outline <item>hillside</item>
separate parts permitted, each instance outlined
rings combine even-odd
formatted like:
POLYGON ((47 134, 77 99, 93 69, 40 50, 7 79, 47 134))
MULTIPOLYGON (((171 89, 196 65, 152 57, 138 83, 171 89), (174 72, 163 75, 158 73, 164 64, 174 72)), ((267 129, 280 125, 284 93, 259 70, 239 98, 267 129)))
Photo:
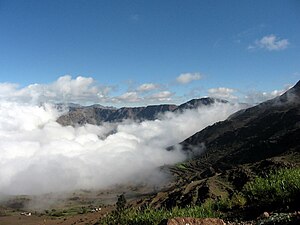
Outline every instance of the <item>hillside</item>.
POLYGON ((298 138, 300 134, 300 81, 294 87, 289 90, 283 95, 250 108, 238 112, 231 116, 225 121, 212 125, 197 133, 181 143, 184 150, 189 151, 200 144, 206 147, 205 155, 206 161, 219 167, 245 163, 251 163, 289 151, 298 151, 300 147, 300 139, 298 138))
MULTIPOLYGON (((172 173, 175 180, 169 187, 141 203, 158 207, 162 207, 171 208, 175 206, 185 206, 202 203, 209 199, 218 199, 226 197, 232 197, 232 195, 243 188, 245 184, 256 176, 266 174, 271 171, 276 171, 280 168, 291 168, 300 166, 300 92, 300 80, 295 86, 282 95, 253 107, 240 111, 231 116, 226 121, 219 122, 200 131, 181 143, 182 149, 190 154, 195 150, 200 148, 204 151, 200 156, 196 154, 188 160, 173 166, 167 166, 161 169, 172 173)), ((254 209, 250 209, 248 213, 252 212, 253 216, 257 216, 253 210, 261 213, 258 206, 254 209)), ((268 206, 270 210, 278 205, 268 206)))

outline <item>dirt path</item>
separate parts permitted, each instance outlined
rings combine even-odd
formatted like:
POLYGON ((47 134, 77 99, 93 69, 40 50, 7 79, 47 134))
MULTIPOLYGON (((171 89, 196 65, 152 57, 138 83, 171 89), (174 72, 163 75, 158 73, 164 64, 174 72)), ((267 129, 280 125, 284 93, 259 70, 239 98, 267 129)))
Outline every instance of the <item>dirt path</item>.
POLYGON ((99 212, 80 214, 72 216, 55 218, 56 217, 39 216, 35 215, 29 216, 19 215, 5 216, 1 216, 0 219, 0 224, 3 225, 76 225, 93 225, 100 220, 103 216, 112 211, 112 208, 108 207, 104 209, 103 209, 99 212))

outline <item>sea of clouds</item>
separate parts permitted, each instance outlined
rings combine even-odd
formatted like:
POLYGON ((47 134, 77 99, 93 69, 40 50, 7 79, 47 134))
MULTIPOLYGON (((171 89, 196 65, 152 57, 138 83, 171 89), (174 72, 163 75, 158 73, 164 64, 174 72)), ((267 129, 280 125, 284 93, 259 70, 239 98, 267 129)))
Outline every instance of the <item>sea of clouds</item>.
MULTIPOLYGON (((164 176, 157 168, 166 164, 173 164, 186 159, 186 155, 178 148, 172 151, 166 151, 167 147, 179 143, 207 126, 224 119, 241 108, 240 104, 233 104, 217 103, 211 106, 207 106, 192 110, 188 110, 182 113, 166 113, 154 121, 146 121, 138 123, 133 121, 126 121, 115 124, 105 123, 100 126, 86 124, 78 127, 68 126, 64 127, 55 121, 63 112, 59 111, 53 104, 47 103, 47 98, 55 92, 47 91, 47 86, 35 85, 33 98, 29 97, 28 92, 32 93, 32 88, 23 88, 22 91, 26 94, 16 93, 4 94, 4 89, 0 95, 0 194, 39 194, 53 192, 73 191, 79 189, 96 189, 107 188, 113 185, 131 182, 159 182, 164 176), (34 98, 39 100, 42 95, 43 103, 32 100, 34 98)), ((76 98, 80 98, 79 93, 73 88, 65 90, 71 95, 74 91, 76 98)), ((93 93, 97 94, 95 90, 84 89, 85 93, 93 93)), ((6 93, 13 92, 16 88, 12 86, 6 93)), ((52 90, 57 89, 52 86, 52 90)))

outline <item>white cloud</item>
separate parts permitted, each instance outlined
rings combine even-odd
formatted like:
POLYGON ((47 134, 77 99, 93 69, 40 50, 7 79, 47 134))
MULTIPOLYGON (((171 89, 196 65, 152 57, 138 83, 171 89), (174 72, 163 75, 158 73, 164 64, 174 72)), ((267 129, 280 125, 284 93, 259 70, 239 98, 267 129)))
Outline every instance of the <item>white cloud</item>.
POLYGON ((116 98, 119 102, 129 102, 133 103, 134 102, 138 102, 142 100, 138 95, 138 93, 134 91, 130 92, 127 92, 116 98))
POLYGON ((139 93, 135 91, 130 91, 132 92, 127 92, 117 97, 111 98, 111 101, 115 103, 143 103, 144 105, 147 104, 152 103, 159 104, 159 102, 171 101, 174 94, 175 93, 173 93, 169 91, 163 91, 149 95, 143 96, 139 96, 139 93))
POLYGON ((85 105, 89 104, 100 103, 113 104, 117 103, 117 105, 131 103, 142 104, 144 105, 150 102, 153 103, 162 101, 171 100, 172 95, 169 91, 165 91, 150 95, 152 92, 161 88, 159 84, 151 83, 145 83, 136 88, 136 90, 126 92, 116 96, 112 96, 110 95, 114 88, 113 86, 100 85, 92 78, 79 76, 73 79, 70 75, 67 75, 60 77, 54 82, 47 84, 31 84, 21 88, 18 84, 10 83, 0 83, 0 100, 13 101, 32 104, 45 102, 58 103, 77 103, 85 105))
POLYGON ((68 102, 87 103, 92 102, 106 101, 107 96, 112 88, 108 86, 103 86, 97 85, 95 80, 90 77, 85 77, 79 76, 73 80, 71 76, 68 75, 57 78, 59 79, 54 82, 49 84, 32 84, 22 88, 15 84, 7 83, 1 83, 0 99, 11 100, 26 102, 68 102))
POLYGON ((187 84, 191 82, 196 80, 200 80, 202 77, 200 73, 182 73, 184 74, 180 74, 176 79, 177 82, 181 84, 187 84))
POLYGON ((158 89, 159 87, 159 85, 151 83, 147 83, 140 85, 137 89, 137 91, 142 92, 146 92, 158 89))
POLYGON ((170 101, 172 96, 175 94, 169 91, 161 91, 163 92, 159 92, 154 94, 149 97, 149 99, 159 101, 170 101))
POLYGON ((36 194, 50 192, 71 191, 81 189, 97 189, 106 188, 112 185, 130 182, 143 182, 152 174, 152 179, 159 184, 161 175, 156 169, 165 164, 172 164, 184 160, 185 156, 179 149, 172 151, 165 151, 166 147, 180 142, 191 135, 209 125, 226 118, 241 108, 230 104, 216 104, 212 106, 194 110, 189 110, 182 114, 168 113, 157 120, 138 123, 130 122, 119 124, 106 124, 99 126, 88 125, 77 127, 63 127, 56 122, 59 113, 49 105, 38 106, 34 105, 25 105, 21 103, 0 101, 0 187, 1 193, 12 194, 36 194), (112 129, 116 131, 111 133, 112 129))
POLYGON ((233 94, 237 91, 235 90, 230 88, 220 87, 218 88, 212 88, 208 90, 209 96, 222 99, 231 100, 235 100, 238 98, 233 94))
POLYGON ((260 39, 255 41, 254 45, 250 45, 248 48, 249 50, 254 49, 260 48, 261 49, 265 49, 269 51, 277 51, 286 49, 288 47, 289 43, 288 39, 281 39, 272 34, 271 35, 265 36, 260 39))
POLYGON ((260 103, 264 101, 266 101, 281 95, 286 92, 286 91, 292 87, 293 86, 286 86, 284 89, 280 90, 274 90, 270 92, 267 92, 254 90, 247 93, 244 98, 245 98, 245 101, 250 104, 255 104, 260 103))
POLYGON ((284 89, 278 90, 274 90, 269 92, 263 91, 254 90, 248 91, 241 91, 230 88, 222 87, 209 89, 208 92, 208 96, 223 99, 233 102, 241 102, 246 103, 250 105, 254 105, 271 99, 281 95, 293 86, 288 85, 283 88, 284 89))

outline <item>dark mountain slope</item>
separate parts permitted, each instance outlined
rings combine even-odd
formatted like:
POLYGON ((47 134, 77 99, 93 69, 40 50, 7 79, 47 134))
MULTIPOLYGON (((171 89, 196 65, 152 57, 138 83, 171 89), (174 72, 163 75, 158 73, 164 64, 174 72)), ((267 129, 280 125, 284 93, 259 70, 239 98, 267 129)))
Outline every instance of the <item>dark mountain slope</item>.
POLYGON ((282 153, 289 150, 299 150, 300 146, 300 81, 294 87, 281 96, 265 102, 251 108, 237 112, 224 122, 220 122, 201 131, 181 143, 184 149, 188 151, 200 144, 205 145, 206 149, 205 156, 207 159, 211 158, 211 163, 230 164, 228 165, 253 162, 282 153))
POLYGON ((202 154, 197 154, 193 156, 187 161, 171 166, 165 166, 162 170, 171 172, 176 180, 164 191, 160 192, 143 202, 143 204, 149 204, 158 207, 162 206, 169 208, 177 205, 182 206, 198 204, 209 198, 214 199, 218 199, 232 194, 241 189, 245 183, 251 179, 254 175, 258 175, 277 168, 288 168, 296 165, 300 166, 300 80, 296 85, 281 96, 265 102, 256 106, 237 112, 224 121, 210 126, 195 134, 181 143, 183 150, 192 155, 195 149, 202 149, 202 154))
POLYGON ((68 106, 69 110, 67 114, 63 115, 57 119, 57 122, 65 126, 70 125, 75 125, 90 124, 99 125, 103 122, 107 120, 111 115, 113 113, 118 110, 116 108, 108 107, 100 107, 97 105, 91 105, 93 106, 83 107, 84 106, 69 107, 68 106))
POLYGON ((152 120, 156 119, 159 114, 169 111, 173 111, 178 106, 174 105, 150 105, 152 106, 142 107, 134 107, 132 108, 128 107, 124 107, 119 109, 111 114, 105 121, 108 122, 116 122, 121 121, 125 119, 130 119, 138 121, 145 120, 152 120))
POLYGON ((178 107, 175 105, 150 105, 152 106, 148 106, 143 110, 139 113, 137 114, 137 118, 140 120, 154 120, 158 118, 156 117, 160 114, 170 111, 172 111, 178 107))

